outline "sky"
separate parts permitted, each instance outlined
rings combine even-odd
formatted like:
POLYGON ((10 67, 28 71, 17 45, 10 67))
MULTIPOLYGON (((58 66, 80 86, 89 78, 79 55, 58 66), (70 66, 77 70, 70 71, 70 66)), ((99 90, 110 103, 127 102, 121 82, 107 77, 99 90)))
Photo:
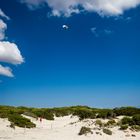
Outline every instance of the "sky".
POLYGON ((62 0, 0 0, 0 104, 3 105, 24 106, 41 107, 55 107, 62 106, 85 105, 93 107, 108 108, 124 106, 140 106, 140 13, 140 0, 120 0, 116 1, 112 0, 68 0, 70 1, 62 0), (68 26, 68 29, 63 28, 63 25, 68 26))

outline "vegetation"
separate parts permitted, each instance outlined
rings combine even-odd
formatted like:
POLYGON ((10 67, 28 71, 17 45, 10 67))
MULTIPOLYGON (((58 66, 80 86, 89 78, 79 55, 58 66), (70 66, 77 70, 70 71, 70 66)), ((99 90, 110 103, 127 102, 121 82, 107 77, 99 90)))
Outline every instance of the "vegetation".
POLYGON ((128 125, 121 125, 120 128, 120 130, 124 130, 128 129, 128 125))
POLYGON ((124 125, 133 125, 134 123, 132 118, 128 117, 124 117, 123 119, 122 117, 121 124, 124 125))
POLYGON ((133 121, 135 125, 140 125, 140 114, 136 114, 138 115, 134 115, 132 118, 133 121))
POLYGON ((80 130, 79 135, 85 135, 89 133, 93 134, 92 133, 91 128, 87 127, 82 127, 80 130))
POLYGON ((13 114, 14 115, 9 115, 8 119, 11 123, 12 121, 11 126, 11 127, 18 126, 18 127, 31 128, 35 127, 36 125, 30 121, 30 120, 19 115, 13 114))
POLYGON ((73 106, 69 107, 53 108, 31 108, 20 106, 21 107, 4 106, 0 106, 0 118, 7 118, 16 125, 22 127, 26 126, 29 127, 34 127, 34 125, 32 124, 30 124, 29 120, 27 120, 20 115, 22 114, 36 118, 40 117, 44 118, 48 120, 54 120, 54 116, 61 117, 59 116, 74 115, 79 117, 79 120, 88 119, 92 119, 96 118, 103 119, 112 119, 105 124, 104 125, 101 121, 97 120, 96 125, 99 125, 100 127, 105 126, 114 126, 116 122, 114 120, 115 117, 118 116, 123 115, 128 117, 124 117, 120 122, 119 126, 123 127, 123 125, 134 126, 140 126, 140 108, 130 107, 125 107, 110 109, 105 109, 91 108, 87 106, 73 106), (22 125, 18 122, 12 120, 15 120, 12 118, 16 118, 22 122, 22 121, 24 122, 22 125), (27 122, 29 123, 24 123, 27 122))
POLYGON ((87 119, 89 118, 94 119, 95 118, 95 114, 92 110, 86 109, 77 109, 79 110, 75 110, 73 114, 74 115, 78 116, 80 120, 87 119))
POLYGON ((140 131, 140 126, 138 125, 132 125, 130 129, 134 131, 140 131))
POLYGON ((112 131, 108 129, 103 129, 103 132, 108 135, 112 135, 112 131))
POLYGON ((120 107, 122 108, 117 108, 113 109, 113 111, 116 115, 117 116, 123 115, 126 116, 132 116, 136 114, 140 114, 140 108, 130 107, 120 107))
POLYGON ((140 114, 136 114, 138 115, 135 115, 131 117, 125 117, 121 120, 121 124, 123 125, 127 125, 126 124, 130 126, 135 125, 139 125, 140 127, 140 114))
POLYGON ((96 120, 95 123, 95 125, 98 125, 100 127, 104 126, 103 125, 102 121, 100 120, 96 120))
POLYGON ((104 125, 108 126, 112 126, 116 125, 116 121, 112 119, 110 120, 104 125))

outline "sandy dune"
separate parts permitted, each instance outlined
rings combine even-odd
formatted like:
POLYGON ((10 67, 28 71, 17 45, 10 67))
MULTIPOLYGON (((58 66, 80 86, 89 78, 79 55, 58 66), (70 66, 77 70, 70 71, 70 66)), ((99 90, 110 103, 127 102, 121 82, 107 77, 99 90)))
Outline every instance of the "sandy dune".
POLYGON ((29 117, 28 118, 32 120, 37 126, 37 127, 32 129, 28 129, 20 128, 16 127, 15 130, 9 127, 10 122, 9 124, 8 120, 4 119, 0 119, 0 140, 44 140, 140 140, 140 132, 129 132, 131 131, 125 132, 118 130, 118 127, 113 128, 111 129, 113 132, 112 136, 107 135, 102 132, 102 130, 93 130, 93 134, 89 134, 80 136, 78 134, 82 126, 87 126, 93 128, 95 128, 94 121, 96 120, 87 120, 80 122, 77 117, 66 116, 64 117, 55 117, 55 119, 54 121, 50 121, 43 119, 42 122, 33 118, 29 117), (96 132, 101 132, 102 135, 96 134, 96 132), (137 137, 132 137, 131 135, 133 134, 137 137), (128 135, 128 137, 125 136, 128 135))

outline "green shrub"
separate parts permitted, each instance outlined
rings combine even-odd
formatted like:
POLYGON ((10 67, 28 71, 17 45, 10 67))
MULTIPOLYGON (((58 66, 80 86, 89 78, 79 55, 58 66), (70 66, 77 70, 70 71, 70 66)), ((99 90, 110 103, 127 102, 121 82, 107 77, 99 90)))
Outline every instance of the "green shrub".
POLYGON ((120 128, 120 130, 124 130, 128 129, 128 125, 121 125, 120 128))
POLYGON ((8 118, 8 114, 9 115, 7 112, 0 112, 0 118, 8 118))
POLYGON ((113 114, 113 111, 110 109, 102 109, 98 111, 97 119, 98 118, 102 118, 104 119, 109 118, 107 119, 114 118, 116 116, 114 112, 113 114))
POLYGON ((140 131, 140 126, 138 125, 132 125, 131 128, 131 130, 138 131, 140 131))
POLYGON ((24 127, 28 128, 32 128, 36 126, 34 123, 33 123, 28 119, 16 114, 12 114, 14 115, 9 115, 8 120, 14 125, 19 127, 23 127, 26 128, 24 127))
POLYGON ((86 135, 87 133, 91 133, 92 134, 91 128, 86 127, 82 127, 80 130, 79 135, 86 135))
POLYGON ((15 129, 15 127, 14 123, 11 123, 10 126, 11 128, 15 129))
POLYGON ((135 125, 140 125, 140 114, 136 114, 138 115, 134 115, 132 118, 133 121, 135 125))
POLYGON ((113 109, 113 112, 118 116, 122 115, 129 116, 133 116, 135 114, 140 114, 140 108, 130 107, 120 107, 122 108, 117 108, 113 109))
POLYGON ((88 118, 93 119, 95 118, 95 116, 94 112, 88 109, 77 109, 79 110, 74 110, 76 111, 72 114, 79 117, 79 120, 88 119, 88 118))
POLYGON ((99 125, 101 128, 103 125, 103 124, 101 120, 96 120, 95 123, 95 125, 99 125))
POLYGON ((135 124, 134 123, 133 119, 129 117, 124 117, 123 119, 122 117, 121 124, 123 125, 127 125, 125 124, 131 125, 135 124))
POLYGON ((108 135, 112 135, 112 131, 108 129, 103 129, 103 132, 108 135))
POLYGON ((34 114, 38 117, 40 117, 44 118, 48 120, 54 120, 54 116, 51 110, 47 109, 33 109, 32 112, 34 114))
POLYGON ((116 124, 116 121, 112 119, 110 120, 106 123, 106 126, 112 126, 116 124))

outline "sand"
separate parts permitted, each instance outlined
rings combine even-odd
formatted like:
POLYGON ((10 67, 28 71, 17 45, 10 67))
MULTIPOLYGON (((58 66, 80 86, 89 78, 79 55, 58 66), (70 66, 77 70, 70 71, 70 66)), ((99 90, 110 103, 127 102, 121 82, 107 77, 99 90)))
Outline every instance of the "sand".
POLYGON ((133 132, 129 130, 126 132, 125 132, 118 130, 118 127, 111 128, 111 129, 113 132, 114 133, 110 136, 103 133, 102 130, 93 130, 94 127, 95 129, 94 121, 95 123, 95 119, 93 120, 90 119, 82 121, 79 121, 77 117, 73 116, 57 117, 56 116, 54 121, 51 121, 43 119, 42 122, 33 118, 25 116, 26 117, 36 124, 36 128, 28 129, 16 127, 17 128, 13 129, 9 127, 10 123, 7 119, 0 119, 0 140, 140 140, 140 132, 133 132), (82 126, 87 126, 91 128, 92 128, 93 134, 89 134, 80 136, 78 134, 82 126), (96 132, 100 132, 102 134, 96 134, 96 132), (137 137, 132 137, 132 135, 133 134, 137 137))

